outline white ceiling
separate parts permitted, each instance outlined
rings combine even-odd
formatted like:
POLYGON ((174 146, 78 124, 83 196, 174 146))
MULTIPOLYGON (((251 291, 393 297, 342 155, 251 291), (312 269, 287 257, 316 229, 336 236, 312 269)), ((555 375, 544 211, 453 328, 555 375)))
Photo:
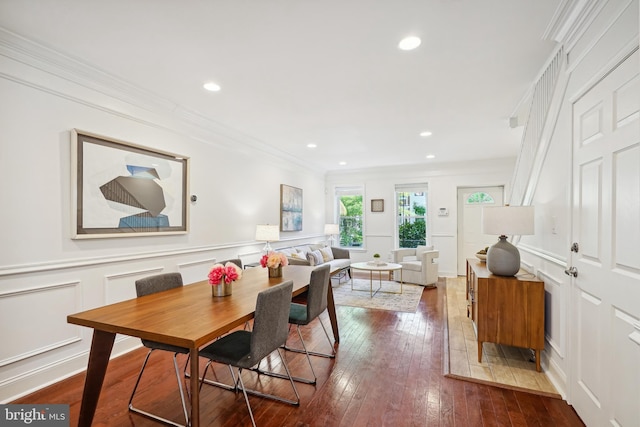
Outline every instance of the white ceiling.
POLYGON ((105 72, 159 95, 182 109, 193 111, 268 149, 281 151, 322 171, 508 157, 517 156, 522 128, 510 129, 509 120, 555 47, 554 41, 542 39, 561 0, 177 0, 0 0, 0 26, 89 64, 105 72), (397 42, 406 35, 420 35, 423 45, 411 52, 397 50, 397 42), (217 94, 204 91, 201 85, 211 79, 223 87, 217 94), (434 132, 430 138, 421 138, 418 134, 425 129, 434 132), (305 147, 308 143, 318 144, 314 150, 305 147), (434 154, 436 159, 425 159, 426 154, 434 154))

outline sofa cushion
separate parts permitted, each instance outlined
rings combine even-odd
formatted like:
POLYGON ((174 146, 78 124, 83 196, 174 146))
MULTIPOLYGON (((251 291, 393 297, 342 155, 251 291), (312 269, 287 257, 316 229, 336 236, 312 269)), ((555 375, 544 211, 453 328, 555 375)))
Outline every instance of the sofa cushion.
POLYGON ((278 249, 277 251, 284 254, 286 256, 290 256, 298 251, 294 248, 281 248, 283 249, 278 249))
POLYGON ((303 245, 301 246, 296 246, 295 248, 298 252, 302 252, 305 255, 312 251, 312 250, 309 245, 303 245))
POLYGON ((321 265, 324 261, 323 257, 319 249, 314 251, 311 251, 307 253, 306 257, 309 262, 310 266, 314 266, 321 265))
POLYGON ((302 260, 306 260, 306 255, 301 252, 292 252, 289 257, 292 258, 302 260))
POLYGON ((343 258, 337 259, 337 258, 329 262, 330 266, 330 270, 333 272, 337 270, 346 268, 350 267, 351 261, 351 260, 347 258, 343 258))
POLYGON ((332 261, 334 258, 333 253, 330 247, 324 247, 320 249, 319 250, 323 258, 323 261, 326 262, 332 261))
POLYGON ((402 261, 406 262, 413 261, 417 261, 417 257, 415 256, 407 256, 403 257, 402 261))

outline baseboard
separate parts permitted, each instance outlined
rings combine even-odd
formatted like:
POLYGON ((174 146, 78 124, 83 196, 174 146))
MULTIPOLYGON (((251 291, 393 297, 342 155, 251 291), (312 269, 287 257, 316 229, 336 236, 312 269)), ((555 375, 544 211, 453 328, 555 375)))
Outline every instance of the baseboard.
MULTIPOLYGON (((82 372, 86 370, 88 362, 89 351, 87 350, 66 358, 38 367, 38 368, 8 379, 0 383, 0 403, 5 404, 32 393, 38 390, 51 385, 82 372)), ((124 337, 115 341, 111 356, 112 359, 140 347, 141 343, 139 339, 131 337, 124 337)))

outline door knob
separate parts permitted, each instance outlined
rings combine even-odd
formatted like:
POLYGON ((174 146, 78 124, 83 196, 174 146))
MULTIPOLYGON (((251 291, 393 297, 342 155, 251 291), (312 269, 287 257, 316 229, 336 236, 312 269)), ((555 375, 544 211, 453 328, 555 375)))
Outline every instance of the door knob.
POLYGON ((578 276, 578 272, 576 267, 569 267, 571 268, 567 269, 564 270, 565 274, 569 275, 570 276, 576 277, 578 276))

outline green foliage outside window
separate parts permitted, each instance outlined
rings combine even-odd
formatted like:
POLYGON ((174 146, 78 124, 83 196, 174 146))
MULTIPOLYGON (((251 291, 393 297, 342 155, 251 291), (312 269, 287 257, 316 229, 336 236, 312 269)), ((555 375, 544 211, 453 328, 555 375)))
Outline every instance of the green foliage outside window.
POLYGON ((399 238, 399 248, 414 248, 420 245, 426 245, 426 220, 425 216, 426 212, 426 206, 420 205, 414 203, 411 210, 407 209, 403 209, 400 214, 398 230, 399 238))
POLYGON ((350 195, 346 196, 340 196, 340 246, 347 247, 361 246, 363 241, 362 219, 363 215, 363 199, 362 195, 350 195))

